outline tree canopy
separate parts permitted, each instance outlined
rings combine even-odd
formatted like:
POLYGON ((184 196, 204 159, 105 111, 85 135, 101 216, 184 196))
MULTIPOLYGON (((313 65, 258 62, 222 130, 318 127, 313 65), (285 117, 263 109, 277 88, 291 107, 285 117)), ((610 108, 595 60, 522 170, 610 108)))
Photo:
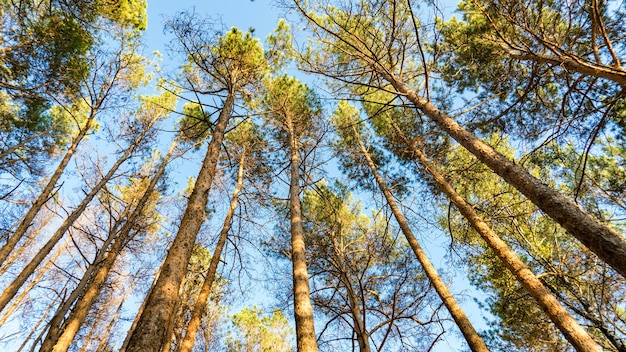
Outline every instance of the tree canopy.
POLYGON ((54 351, 377 351, 626 351, 626 46, 624 1, 460 0, 457 4, 403 0, 282 0, 274 4, 287 18, 272 18, 275 30, 259 34, 254 21, 241 27, 223 21, 212 6, 172 11, 161 17, 151 15, 149 0, 0 0, 0 349, 54 351), (165 43, 166 53, 149 54, 156 39, 165 43))

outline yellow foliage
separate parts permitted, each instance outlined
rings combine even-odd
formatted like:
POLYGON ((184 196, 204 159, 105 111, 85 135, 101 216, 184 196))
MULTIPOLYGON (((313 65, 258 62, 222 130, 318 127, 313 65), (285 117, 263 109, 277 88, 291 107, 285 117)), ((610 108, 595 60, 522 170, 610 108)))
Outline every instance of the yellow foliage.
POLYGON ((99 10, 103 16, 119 24, 124 27, 131 28, 142 31, 146 29, 147 25, 147 11, 146 13, 147 5, 146 0, 101 0, 98 5, 99 10))

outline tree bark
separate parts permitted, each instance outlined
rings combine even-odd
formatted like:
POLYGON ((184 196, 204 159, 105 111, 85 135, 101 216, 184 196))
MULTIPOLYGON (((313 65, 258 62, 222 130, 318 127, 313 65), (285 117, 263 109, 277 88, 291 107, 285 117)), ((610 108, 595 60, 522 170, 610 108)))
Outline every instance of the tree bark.
POLYGON ((221 147, 227 125, 231 117, 235 99, 233 91, 228 93, 217 122, 200 171, 187 205, 176 236, 161 268, 161 272, 154 288, 146 299, 146 304, 134 330, 129 333, 128 344, 125 351, 132 352, 158 352, 163 346, 173 327, 170 321, 174 319, 176 304, 182 281, 185 275, 196 237, 204 220, 206 204, 215 173, 221 147))
POLYGON ((395 130, 404 140, 419 162, 433 178, 440 189, 444 192, 470 224, 479 234, 487 244, 502 261, 516 279, 520 282, 571 344, 579 351, 601 351, 600 347, 559 302, 534 274, 476 212, 453 188, 428 160, 424 153, 407 140, 399 129, 392 123, 395 130))
POLYGON ((457 325, 461 331, 471 350, 477 352, 488 352, 489 350, 484 342, 471 323, 461 307, 455 299, 445 284, 421 247, 404 216, 397 205, 392 194, 381 175, 378 173, 377 168, 362 141, 356 127, 352 124, 353 134, 358 143, 359 150, 365 158, 370 169, 379 187, 391 209, 398 223, 410 246, 423 268, 426 275, 430 281, 457 325))
POLYGON ((238 205, 239 195, 243 187, 244 168, 246 160, 246 147, 243 146, 237 177, 237 183, 232 195, 232 199, 221 231, 204 280, 198 297, 193 307, 192 314, 185 333, 179 352, 188 352, 192 351, 200 324, 206 310, 206 306, 211 293, 212 286, 215 278, 218 264, 230 230, 235 211, 238 205))
POLYGON ((302 214, 300 198, 300 167, 299 144, 297 139, 294 135, 294 128, 292 119, 287 116, 287 121, 289 137, 290 167, 290 189, 289 193, 290 209, 290 228, 292 243, 292 263, 294 306, 294 313, 296 328, 297 352, 316 352, 318 349, 315 332, 313 312, 310 296, 309 278, 308 276, 302 220, 302 214))
POLYGON ((619 84, 623 87, 626 87, 626 71, 618 67, 604 65, 597 63, 588 62, 576 57, 567 55, 553 56, 527 51, 526 49, 514 48, 512 49, 506 46, 502 46, 505 51, 512 57, 517 59, 529 61, 530 60, 543 64, 559 66, 571 71, 578 72, 584 75, 611 80, 619 84))
POLYGON ((532 202, 569 232, 584 245, 623 276, 626 277, 626 239, 617 232, 588 214, 567 197, 554 190, 529 173, 526 169, 509 160, 461 126, 449 116, 444 113, 427 100, 420 96, 395 76, 388 74, 386 78, 400 94, 404 95, 418 109, 427 116, 461 145, 497 174, 528 198, 532 202))
POLYGON ((370 352, 371 350, 369 340, 369 335, 366 329, 365 316, 360 308, 359 303, 350 281, 342 265, 340 274, 341 280, 344 284, 346 288, 348 297, 350 312, 351 313, 354 325, 354 331, 357 336, 357 341, 359 345, 359 352, 370 352))

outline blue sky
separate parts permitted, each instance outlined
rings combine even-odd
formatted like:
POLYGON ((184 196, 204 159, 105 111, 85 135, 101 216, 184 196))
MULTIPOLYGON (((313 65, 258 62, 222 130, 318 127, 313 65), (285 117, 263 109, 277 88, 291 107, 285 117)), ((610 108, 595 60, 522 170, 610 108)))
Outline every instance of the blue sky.
POLYGON ((257 36, 262 39, 273 30, 283 11, 272 4, 267 0, 259 0, 255 1, 245 0, 210 1, 186 0, 169 1, 165 0, 148 1, 148 27, 144 37, 149 50, 158 50, 167 58, 165 46, 171 39, 163 33, 163 21, 164 17, 172 16, 178 12, 193 9, 199 14, 220 17, 224 24, 228 28, 235 26, 243 30, 247 30, 251 27, 255 28, 257 36))

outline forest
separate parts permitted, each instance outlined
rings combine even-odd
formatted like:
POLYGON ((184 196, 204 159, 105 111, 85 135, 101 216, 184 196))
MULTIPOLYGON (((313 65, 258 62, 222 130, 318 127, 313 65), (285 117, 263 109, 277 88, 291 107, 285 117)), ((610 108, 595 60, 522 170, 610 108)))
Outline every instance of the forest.
POLYGON ((0 351, 250 352, 381 351, 626 351, 626 2, 622 0, 462 0, 451 5, 433 0, 277 0, 261 4, 282 10, 271 34, 225 24, 218 15, 190 9, 163 15, 160 29, 168 39, 166 53, 147 53, 145 40, 148 0, 0 0, 0 351))

